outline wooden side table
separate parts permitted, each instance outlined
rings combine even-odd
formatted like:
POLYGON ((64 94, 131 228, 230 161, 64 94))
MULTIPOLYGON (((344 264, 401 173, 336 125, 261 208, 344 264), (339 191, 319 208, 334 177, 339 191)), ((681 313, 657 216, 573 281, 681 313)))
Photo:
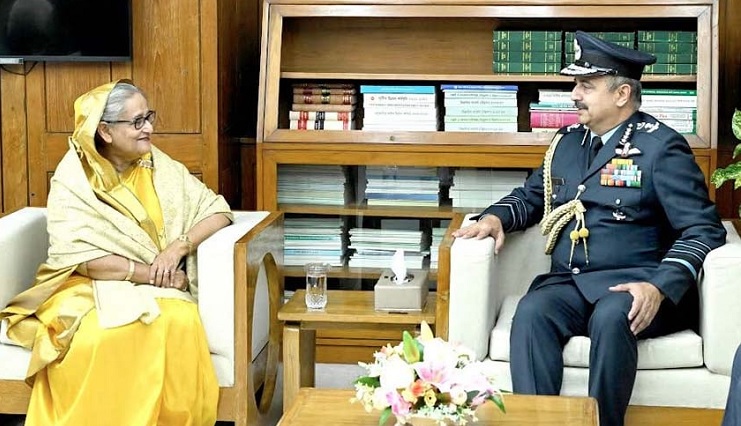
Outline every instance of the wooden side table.
POLYGON ((328 292, 328 303, 326 309, 321 311, 308 310, 304 304, 305 290, 298 290, 292 297, 279 311, 278 319, 285 322, 283 332, 283 405, 285 410, 292 405, 293 401, 301 387, 313 387, 315 382, 315 357, 316 329, 352 329, 360 325, 382 325, 386 324, 403 325, 408 324, 410 329, 415 328, 424 320, 433 327, 435 321, 436 293, 429 292, 424 311, 418 312, 383 312, 374 310, 374 293, 370 291, 357 291, 337 290, 328 292))

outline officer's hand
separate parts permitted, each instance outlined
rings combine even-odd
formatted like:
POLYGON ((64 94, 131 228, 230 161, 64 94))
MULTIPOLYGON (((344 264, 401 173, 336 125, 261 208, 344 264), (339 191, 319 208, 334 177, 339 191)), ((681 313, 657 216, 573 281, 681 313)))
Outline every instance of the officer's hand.
POLYGON ((619 292, 629 292, 633 297, 633 301, 630 312, 628 314, 628 320, 631 321, 631 331, 636 335, 650 325, 657 313, 662 302, 665 297, 657 287, 650 283, 646 282, 634 282, 617 285, 609 288, 610 291, 619 292))
POLYGON ((495 240, 495 252, 497 255, 504 243, 505 237, 501 221, 496 215, 486 215, 479 221, 471 225, 456 230, 452 233, 453 237, 460 238, 471 238, 482 239, 491 235, 495 240))

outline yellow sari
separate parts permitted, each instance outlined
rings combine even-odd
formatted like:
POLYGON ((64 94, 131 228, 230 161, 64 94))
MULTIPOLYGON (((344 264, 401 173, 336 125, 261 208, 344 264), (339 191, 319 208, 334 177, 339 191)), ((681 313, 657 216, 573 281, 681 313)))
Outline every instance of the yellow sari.
MULTIPOLYGON (((219 212, 230 216, 227 203, 190 175, 185 167, 154 147, 140 162, 119 176, 94 148, 93 136, 109 94, 115 82, 95 89, 80 97, 75 103, 76 129, 70 141, 70 150, 57 167, 48 200, 49 259, 38 271, 35 286, 13 299, 0 315, 9 321, 8 336, 33 351, 27 379, 33 386, 26 426, 77 425, 153 426, 158 425, 214 425, 216 418, 219 388, 211 360, 207 341, 193 297, 173 289, 152 288, 159 311, 152 321, 136 320, 125 325, 109 328, 101 327, 94 282, 76 271, 79 264, 109 254, 115 254, 149 264, 168 243, 206 217, 219 212)), ((196 255, 189 255, 186 262, 191 294, 197 295, 196 255)))

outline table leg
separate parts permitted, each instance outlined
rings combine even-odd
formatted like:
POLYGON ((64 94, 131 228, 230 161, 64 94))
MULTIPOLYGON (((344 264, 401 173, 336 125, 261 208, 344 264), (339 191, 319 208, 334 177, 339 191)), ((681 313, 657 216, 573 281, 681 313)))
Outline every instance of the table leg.
POLYGON ((290 408, 293 401, 298 393, 300 387, 313 387, 315 383, 315 340, 316 334, 315 330, 301 329, 299 324, 285 324, 283 331, 283 411, 285 412, 290 408))

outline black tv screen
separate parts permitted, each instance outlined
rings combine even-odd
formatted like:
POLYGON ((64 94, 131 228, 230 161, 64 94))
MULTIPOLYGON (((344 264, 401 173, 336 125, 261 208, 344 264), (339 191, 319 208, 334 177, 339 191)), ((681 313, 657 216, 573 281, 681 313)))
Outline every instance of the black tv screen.
POLYGON ((0 58, 22 59, 28 61, 123 61, 130 60, 132 55, 131 30, 131 0, 0 0, 0 58))

